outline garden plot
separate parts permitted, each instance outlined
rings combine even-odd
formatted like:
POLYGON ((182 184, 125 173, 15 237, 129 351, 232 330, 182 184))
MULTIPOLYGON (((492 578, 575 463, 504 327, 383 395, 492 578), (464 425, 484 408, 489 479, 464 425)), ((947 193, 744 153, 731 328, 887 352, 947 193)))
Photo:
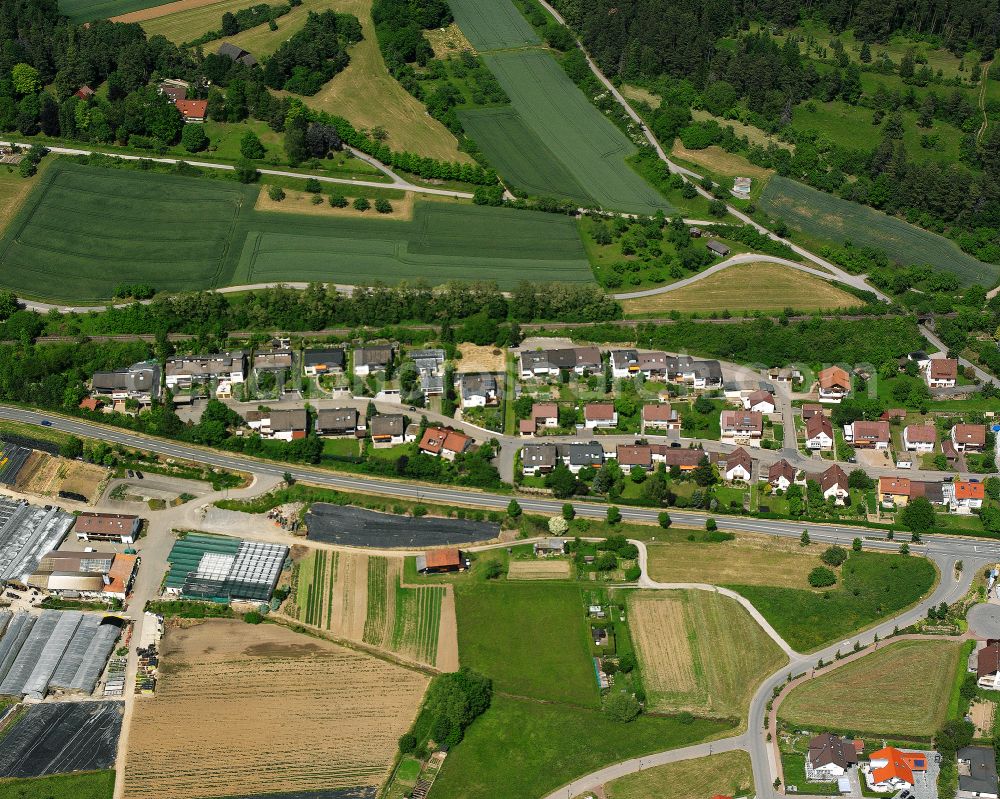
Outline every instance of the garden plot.
POLYGON ((515 560, 510 562, 508 569, 508 580, 544 580, 569 578, 571 574, 570 562, 565 560, 515 560))
POLYGON ((672 711, 681 710, 712 717, 743 718, 758 682, 787 661, 777 645, 736 601, 713 592, 691 590, 632 594, 628 606, 632 635, 638 652, 641 672, 651 707, 658 710, 672 711))
POLYGON ((113 768, 116 756, 123 715, 123 703, 115 701, 88 702, 43 703, 30 706, 24 716, 15 722, 0 741, 0 777, 36 777, 67 772, 113 768))
POLYGON ((286 611, 299 621, 328 632, 335 637, 354 641, 392 652, 413 661, 435 665, 445 670, 457 668, 457 642, 450 586, 403 586, 402 581, 403 559, 321 550, 312 553, 298 563, 293 596, 286 611))
MULTIPOLYGON (((239 621, 215 620, 194 625, 169 627, 161 645, 161 675, 155 698, 137 703, 129 741, 129 754, 125 777, 125 797, 189 799, 239 795, 247 785, 260 794, 288 793, 289 797, 315 790, 362 789, 380 785, 389 772, 400 736, 411 724, 428 681, 422 674, 272 625, 251 626, 239 621)), ((353 796, 370 796, 370 791, 353 791, 353 796)))

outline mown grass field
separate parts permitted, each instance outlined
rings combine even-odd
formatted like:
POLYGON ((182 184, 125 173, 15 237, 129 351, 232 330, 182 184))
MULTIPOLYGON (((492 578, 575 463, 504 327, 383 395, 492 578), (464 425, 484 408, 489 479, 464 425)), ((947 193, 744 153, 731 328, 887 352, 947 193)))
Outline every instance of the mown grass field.
POLYGON ((798 651, 806 652, 840 639, 912 605, 929 592, 935 584, 937 572, 932 562, 921 557, 869 552, 852 553, 841 569, 836 587, 820 591, 742 584, 728 586, 746 597, 789 644, 798 651))
POLYGON ((364 38, 349 49, 350 64, 307 101, 309 106, 345 117, 356 127, 369 129, 380 126, 388 134, 386 142, 392 148, 449 161, 471 162, 471 158, 458 150, 458 141, 446 128, 427 113, 424 105, 410 94, 389 74, 379 48, 371 15, 371 0, 304 0, 303 7, 323 3, 339 12, 353 14, 360 20, 364 38))
MULTIPOLYGON (((224 13, 229 12, 233 13, 247 7, 245 0, 220 0, 211 4, 181 10, 141 22, 141 26, 148 36, 160 35, 177 44, 193 40, 210 31, 221 29, 221 20, 224 13)), ((206 53, 214 52, 223 40, 216 42, 209 42, 204 48, 206 53)), ((278 19, 279 26, 288 19, 287 15, 278 19)), ((266 24, 260 27, 268 29, 266 24)))
POLYGON ((0 797, 7 799, 111 799, 114 791, 115 775, 114 770, 97 771, 55 775, 26 779, 0 779, 0 797))
POLYGON ((651 579, 662 582, 704 582, 722 584, 739 581, 746 584, 808 589, 807 576, 810 570, 821 564, 819 556, 825 547, 817 544, 801 547, 798 542, 773 536, 747 534, 738 536, 732 541, 709 543, 690 542, 686 540, 687 532, 682 530, 672 534, 668 530, 665 543, 648 543, 648 566, 651 579))
POLYGON ((874 247, 886 251, 890 258, 904 265, 925 264, 955 274, 964 285, 979 283, 991 288, 1000 278, 1000 266, 981 262, 960 250, 956 244, 947 239, 870 208, 844 200, 782 176, 775 176, 770 179, 757 204, 765 213, 784 220, 790 227, 800 229, 808 236, 842 245, 848 239, 854 244, 874 247))
MULTIPOLYGON (((520 117, 520 122, 505 121, 505 130, 512 135, 530 131, 533 135, 512 140, 489 135, 479 144, 501 176, 508 177, 517 185, 541 159, 551 157, 584 189, 592 204, 621 211, 650 214, 659 209, 670 212, 670 204, 626 164, 625 159, 636 152, 636 146, 594 107, 548 52, 538 49, 487 53, 482 57, 511 99, 512 110, 520 117), (546 149, 539 154, 539 141, 546 149)), ((484 5, 500 16, 510 0, 484 5)), ((464 124, 484 111, 469 111, 462 114, 464 124)), ((558 195, 562 187, 552 185, 545 194, 558 195)), ((482 135, 482 125, 472 121, 473 129, 482 135)), ((554 165, 545 175, 556 174, 554 165)))
POLYGON ((811 729, 820 727, 889 735, 931 736, 945 723, 956 668, 966 665, 958 662, 962 644, 954 641, 903 641, 886 645, 880 650, 793 689, 779 709, 780 718, 794 725, 811 729))
POLYGON ((162 291, 183 291, 257 282, 318 281, 353 284, 421 278, 433 284, 454 280, 491 279, 510 289, 523 279, 589 282, 592 276, 575 223, 567 217, 446 202, 417 202, 413 222, 368 218, 335 218, 254 211, 259 188, 224 180, 98 168, 56 160, 40 180, 0 241, 0 284, 32 298, 93 302, 109 299, 119 283, 148 283, 162 291))
POLYGON ((654 767, 616 779, 604 786, 604 792, 607 799, 704 799, 711 796, 741 796, 753 789, 753 776, 749 755, 743 751, 733 751, 654 767))
MULTIPOLYGON (((492 799, 498 796, 531 798, 544 796, 569 781, 609 764, 647 753, 681 747, 724 734, 729 726, 721 721, 697 719, 688 724, 669 717, 641 716, 624 727, 600 711, 517 699, 495 693, 490 709, 467 730, 464 740, 451 751, 433 788, 434 799, 492 799)), ((554 684, 562 681, 559 671, 548 675, 554 684)))
POLYGON ((632 638, 638 651, 642 679, 651 709, 662 711, 689 711, 697 715, 741 720, 745 717, 752 695, 760 681, 787 662, 785 654, 743 607, 733 599, 709 592, 694 591, 640 592, 629 595, 628 608, 632 638))
POLYGON ((14 167, 0 167, 0 234, 3 233, 22 205, 36 183, 41 179, 41 175, 52 161, 44 158, 40 163, 38 173, 31 178, 22 178, 14 167))
POLYGON ((456 608, 458 621, 460 662, 492 678, 497 691, 537 699, 569 703, 580 706, 598 707, 599 695, 579 588, 574 585, 535 582, 513 583, 477 583, 456 584, 456 608))
POLYGON ((862 304, 858 298, 820 278, 782 265, 763 262, 754 264, 738 264, 708 276, 690 285, 670 292, 621 302, 626 313, 639 315, 677 310, 685 313, 736 312, 760 310, 769 311, 780 311, 786 308, 807 311, 855 307, 862 304))
POLYGON ((97 19, 109 18, 118 15, 137 11, 166 4, 169 0, 59 0, 58 5, 60 13, 67 15, 74 24, 97 19))

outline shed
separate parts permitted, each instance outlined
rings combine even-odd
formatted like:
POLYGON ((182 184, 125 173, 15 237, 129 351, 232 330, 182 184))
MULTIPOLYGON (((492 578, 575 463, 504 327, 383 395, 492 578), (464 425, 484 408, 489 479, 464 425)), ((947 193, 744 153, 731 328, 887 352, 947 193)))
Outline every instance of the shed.
POLYGON ((711 239, 706 242, 707 249, 713 253, 723 258, 729 256, 731 249, 726 245, 714 239, 711 239))

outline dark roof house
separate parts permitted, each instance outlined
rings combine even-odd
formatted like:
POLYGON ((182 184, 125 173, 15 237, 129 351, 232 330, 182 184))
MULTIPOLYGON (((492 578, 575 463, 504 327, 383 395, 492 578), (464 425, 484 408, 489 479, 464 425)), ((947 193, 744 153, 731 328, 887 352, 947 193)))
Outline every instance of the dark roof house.
POLYGON ((217 55, 229 57, 232 60, 242 63, 246 66, 251 67, 256 66, 258 63, 255 57, 247 51, 229 42, 224 42, 217 50, 217 55))

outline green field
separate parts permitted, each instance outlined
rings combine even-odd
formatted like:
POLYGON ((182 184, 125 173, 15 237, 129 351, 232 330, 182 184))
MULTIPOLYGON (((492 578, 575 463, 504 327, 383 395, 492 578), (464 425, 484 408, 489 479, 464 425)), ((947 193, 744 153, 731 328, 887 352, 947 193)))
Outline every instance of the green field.
POLYGON ((115 775, 114 770, 59 774, 43 777, 24 779, 0 779, 0 799, 111 799, 114 791, 115 775))
POLYGON ((749 755, 743 751, 734 751, 654 767, 621 777, 605 785, 605 794, 608 799, 703 799, 714 796, 746 796, 753 788, 753 777, 749 755))
POLYGON ((508 0, 494 0, 490 3, 479 0, 450 0, 450 5, 457 23, 474 48, 479 52, 520 47, 528 45, 540 45, 540 40, 532 27, 514 5, 508 0))
POLYGON ((47 170, 0 241, 0 285, 33 298, 95 302, 109 299, 120 283, 148 283, 161 291, 183 291, 262 282, 311 281, 351 284, 421 279, 435 285, 452 280, 493 279, 504 288, 514 288, 522 279, 588 283, 593 277, 574 221, 564 216, 436 201, 417 201, 413 221, 366 218, 336 218, 254 211, 260 188, 230 181, 94 167, 58 160, 47 170))
MULTIPOLYGON (((650 214, 659 209, 671 211, 669 203, 626 164, 625 159, 637 151, 635 145, 589 101, 548 52, 536 49, 487 53, 482 57, 511 99, 512 111, 521 121, 504 116, 501 121, 507 134, 518 138, 487 134, 479 144, 499 173, 519 187, 518 178, 525 180, 539 164, 550 159, 555 163, 543 173, 542 186, 548 195, 573 192, 576 184, 584 190, 591 204, 628 212, 650 214), (574 179, 564 185, 546 184, 548 178, 562 177, 567 173, 574 179), (539 143, 544 143, 544 150, 539 152, 539 143), (523 138, 525 130, 532 135, 523 138)), ((469 122, 473 131, 482 134, 485 126, 494 122, 497 114, 481 111, 464 111, 462 115, 463 124, 469 122)), ((498 8, 508 4, 508 0, 490 5, 498 8)), ((523 188, 535 190, 534 185, 523 188)))
MULTIPOLYGON (((490 799, 494 797, 538 799, 573 779, 612 763, 647 753, 686 746, 726 732, 728 728, 724 722, 696 719, 688 723, 669 717, 641 716, 627 725, 613 721, 602 712, 560 705, 535 702, 494 694, 491 708, 468 729, 463 741, 452 749, 433 788, 433 799, 490 799)), ((562 673, 554 671, 548 675, 552 683, 561 683, 562 673)), ((541 638, 540 642, 553 646, 551 639, 541 638)))
POLYGON ((107 18, 163 5, 174 0, 59 0, 58 5, 60 13, 67 15, 74 24, 97 19, 107 18))
POLYGON ((836 587, 822 591, 764 586, 735 585, 727 586, 745 596, 791 646, 802 653, 841 639, 882 619, 891 616, 915 603, 933 588, 936 578, 936 570, 932 562, 922 557, 870 552, 852 553, 843 566, 836 587))
POLYGON ((535 583, 476 583, 456 585, 456 605, 460 662, 492 678, 497 691, 537 699, 571 703, 576 705, 596 707, 600 701, 580 590, 574 585, 535 583))
POLYGON ((962 646, 956 641, 905 641, 893 644, 793 689, 780 707, 779 716, 793 726, 811 729, 825 728, 891 735, 931 736, 940 729, 947 717, 949 700, 962 646), (886 675, 894 675, 894 679, 884 679, 886 675))
POLYGON ((964 285, 979 283, 992 288, 1000 279, 1000 266, 981 262, 960 250, 952 241, 865 206, 844 200, 785 177, 773 176, 758 201, 758 206, 767 214, 783 219, 790 227, 801 230, 808 236, 841 245, 848 240, 855 244, 883 249, 891 259, 904 265, 925 264, 955 274, 964 285))

